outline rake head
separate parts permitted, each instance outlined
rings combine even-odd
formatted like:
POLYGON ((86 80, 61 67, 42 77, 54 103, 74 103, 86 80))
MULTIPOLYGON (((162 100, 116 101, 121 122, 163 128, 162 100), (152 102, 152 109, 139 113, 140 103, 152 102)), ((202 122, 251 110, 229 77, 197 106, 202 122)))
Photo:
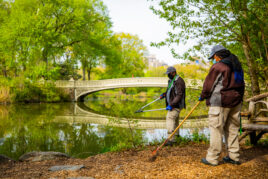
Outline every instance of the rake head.
POLYGON ((157 150, 155 150, 152 152, 152 156, 149 158, 149 162, 154 162, 156 159, 158 155, 157 150))

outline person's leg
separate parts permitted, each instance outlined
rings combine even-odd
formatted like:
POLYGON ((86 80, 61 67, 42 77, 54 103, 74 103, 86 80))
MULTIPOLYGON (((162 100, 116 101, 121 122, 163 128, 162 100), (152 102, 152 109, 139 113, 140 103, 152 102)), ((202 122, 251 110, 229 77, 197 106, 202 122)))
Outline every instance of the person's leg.
POLYGON ((210 140, 210 146, 207 153, 206 158, 206 160, 210 163, 214 165, 217 165, 218 163, 218 159, 222 149, 222 142, 223 128, 225 121, 226 117, 227 119, 226 115, 228 115, 228 111, 221 107, 210 107, 209 110, 209 120, 210 140))
POLYGON ((238 133, 240 125, 239 113, 240 113, 241 108, 241 104, 240 104, 233 108, 231 108, 226 124, 225 129, 225 133, 226 143, 228 151, 228 154, 231 159, 235 161, 239 161, 239 146, 238 133))
MULTIPOLYGON (((173 108, 172 111, 168 111, 166 118, 166 125, 168 133, 168 135, 172 134, 174 130, 175 130, 179 123, 179 116, 180 110, 176 108, 173 108)), ((175 137, 178 133, 179 135, 179 129, 174 136, 170 139, 170 141, 175 142, 175 137)))

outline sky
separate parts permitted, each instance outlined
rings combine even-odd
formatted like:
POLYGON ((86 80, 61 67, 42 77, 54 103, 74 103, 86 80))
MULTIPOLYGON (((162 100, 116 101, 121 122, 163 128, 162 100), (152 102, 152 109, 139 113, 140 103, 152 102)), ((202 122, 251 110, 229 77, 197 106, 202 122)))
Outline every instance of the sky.
MULTIPOLYGON (((162 47, 158 48, 149 46, 151 42, 159 42, 163 40, 168 37, 167 32, 172 29, 167 22, 163 19, 161 19, 152 12, 149 8, 152 2, 145 0, 102 0, 107 7, 109 11, 109 15, 113 24, 113 32, 122 32, 129 33, 133 35, 137 35, 141 39, 151 55, 155 55, 157 59, 169 65, 172 65, 180 63, 180 60, 173 58, 171 53, 168 47, 162 47)), ((181 52, 186 50, 181 47, 180 48, 181 52)))

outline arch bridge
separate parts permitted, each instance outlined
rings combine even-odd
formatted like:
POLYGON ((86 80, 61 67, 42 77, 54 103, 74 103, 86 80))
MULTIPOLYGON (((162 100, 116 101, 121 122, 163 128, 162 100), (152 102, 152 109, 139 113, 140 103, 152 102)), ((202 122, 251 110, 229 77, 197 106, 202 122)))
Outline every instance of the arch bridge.
MULTIPOLYGON (((163 87, 163 88, 167 87, 168 79, 169 78, 163 77, 138 77, 134 78, 119 78, 115 79, 95 80, 83 81, 77 80, 79 81, 71 80, 67 81, 67 80, 56 81, 56 87, 61 88, 68 90, 71 94, 72 101, 83 101, 84 97, 88 95, 89 94, 99 91, 110 89, 122 88, 137 87, 163 87)), ((189 79, 184 79, 187 88, 197 89, 201 89, 202 87, 202 82, 201 80, 189 79)))

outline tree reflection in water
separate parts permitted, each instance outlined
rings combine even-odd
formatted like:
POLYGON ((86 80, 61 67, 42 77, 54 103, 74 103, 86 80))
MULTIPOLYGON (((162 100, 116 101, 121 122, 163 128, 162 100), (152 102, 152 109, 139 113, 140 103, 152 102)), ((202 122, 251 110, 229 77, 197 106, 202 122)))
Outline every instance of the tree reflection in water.
POLYGON ((0 111, 0 154, 3 154, 15 159, 27 152, 36 151, 54 151, 63 152, 75 157, 84 158, 99 153, 133 147, 138 142, 142 142, 142 130, 133 130, 132 134, 129 129, 117 127, 106 126, 94 124, 76 123, 64 123, 54 122, 53 120, 55 116, 64 115, 69 115, 73 114, 74 104, 68 103, 63 103, 61 104, 29 104, 17 105, 1 106, 0 111))

